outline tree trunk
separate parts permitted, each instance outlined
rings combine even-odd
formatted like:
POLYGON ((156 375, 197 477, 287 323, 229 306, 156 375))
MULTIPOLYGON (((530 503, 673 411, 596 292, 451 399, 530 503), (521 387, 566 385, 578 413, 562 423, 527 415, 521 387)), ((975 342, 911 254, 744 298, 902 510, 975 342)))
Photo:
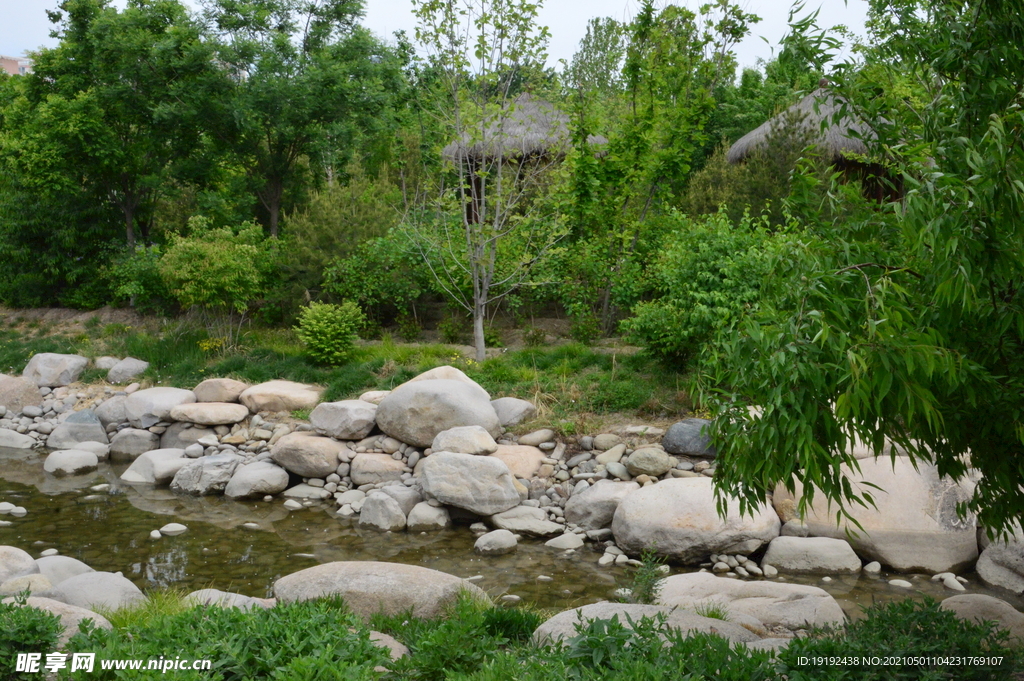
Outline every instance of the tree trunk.
POLYGON ((474 341, 477 362, 483 362, 486 357, 486 348, 484 336, 484 322, 486 315, 486 307, 484 303, 480 301, 474 301, 473 319, 474 341))
POLYGON ((278 227, 280 208, 280 195, 278 194, 271 198, 268 205, 269 217, 270 236, 274 238, 278 237, 278 227))
POLYGON ((135 252, 136 242, 134 227, 134 208, 126 206, 123 210, 125 223, 127 245, 129 252, 135 252))

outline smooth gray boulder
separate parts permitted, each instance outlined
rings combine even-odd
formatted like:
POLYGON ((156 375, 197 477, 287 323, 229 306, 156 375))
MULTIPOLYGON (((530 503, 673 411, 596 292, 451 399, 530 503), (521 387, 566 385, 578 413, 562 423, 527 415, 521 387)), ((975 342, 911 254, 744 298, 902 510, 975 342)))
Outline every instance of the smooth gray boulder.
POLYGON ((53 599, 75 606, 92 610, 98 607, 110 610, 114 610, 146 600, 144 594, 129 580, 118 573, 95 571, 71 577, 54 586, 51 593, 53 599))
POLYGON ((381 531, 400 531, 406 528, 406 516, 396 499, 378 490, 374 490, 363 500, 358 522, 360 526, 367 527, 381 531))
POLYGON ((32 556, 23 550, 12 546, 0 545, 0 583, 19 577, 39 573, 39 568, 32 556))
POLYGON ((171 420, 182 422, 186 422, 203 426, 231 425, 242 421, 249 417, 249 410, 243 405, 235 403, 195 402, 197 403, 180 404, 173 407, 169 414, 171 420))
POLYGON ((514 426, 533 417, 537 412, 537 407, 528 401, 511 397, 503 397, 491 401, 492 408, 493 407, 501 425, 504 427, 514 426))
POLYGON ((249 387, 239 395, 239 401, 247 407, 252 413, 269 412, 289 412, 298 410, 313 409, 319 402, 323 389, 316 386, 281 380, 275 380, 249 387))
POLYGON ((0 406, 6 407, 7 411, 14 414, 20 413, 24 407, 31 406, 38 407, 42 405, 43 398, 35 382, 24 377, 12 376, 0 374, 0 406))
POLYGON ((360 440, 368 436, 376 425, 375 419, 377 405, 361 400, 343 400, 345 401, 319 403, 311 413, 309 419, 311 424, 318 433, 342 440, 360 440))
POLYGON ((44 461, 43 468, 45 472, 58 476, 85 474, 97 470, 99 460, 95 453, 88 451, 72 449, 52 451, 44 461))
POLYGON ((171 423, 160 437, 159 448, 173 448, 184 449, 197 443, 200 439, 210 436, 216 437, 216 432, 211 428, 198 426, 185 422, 171 423))
POLYGON ((170 490, 198 496, 203 496, 223 492, 230 480, 236 469, 243 459, 239 455, 228 453, 220 453, 214 455, 193 459, 179 469, 170 483, 170 490))
POLYGON ((599 480, 582 492, 571 495, 565 505, 564 512, 566 521, 577 525, 586 530, 598 530, 611 525, 615 512, 622 500, 629 494, 641 488, 637 482, 621 482, 606 480, 599 480))
POLYGON ((981 553, 975 567, 979 577, 987 584, 1009 590, 1018 594, 1024 593, 1024 542, 1017 537, 1009 541, 998 541, 989 543, 981 553))
POLYGON ((486 533, 478 537, 474 545, 474 550, 483 555, 503 555, 516 551, 518 542, 515 535, 511 531, 504 529, 498 529, 486 533))
POLYGON ((36 444, 36 440, 30 436, 18 433, 14 430, 4 428, 0 428, 0 448, 17 449, 30 449, 36 444))
POLYGON ((422 495, 414 488, 403 485, 392 484, 384 486, 377 491, 393 498, 398 504, 404 516, 408 516, 416 505, 423 501, 422 495))
POLYGON ((1018 647, 1024 644, 1024 615, 1007 602, 991 596, 979 594, 964 594, 947 598, 940 603, 940 608, 953 612, 958 618, 976 623, 989 622, 995 622, 997 630, 1004 630, 1008 632, 1013 646, 1018 647))
POLYGON ((110 424, 120 424, 127 421, 127 417, 125 409, 125 402, 127 399, 127 395, 114 395, 101 403, 95 408, 94 412, 103 426, 110 424))
POLYGON ((275 495, 287 489, 289 480, 288 472, 282 468, 267 461, 258 461, 244 465, 239 465, 224 489, 225 497, 240 499, 251 498, 261 498, 266 495, 275 495))
POLYGON ((131 428, 126 428, 117 432, 111 439, 109 447, 109 457, 112 462, 118 462, 133 461, 143 453, 160 448, 160 436, 147 430, 131 428))
MULTIPOLYGON (((95 628, 109 630, 113 629, 111 623, 104 617, 88 609, 72 605, 50 598, 32 596, 25 600, 24 607, 29 607, 48 612, 59 617, 62 630, 56 642, 56 648, 63 650, 71 638, 80 631, 80 624, 86 620, 91 620, 95 628)), ((4 603, 15 603, 14 598, 5 598, 4 603)))
POLYGON ((450 514, 446 508, 433 506, 426 502, 419 502, 408 514, 406 526, 407 530, 411 532, 433 531, 445 529, 451 525, 450 514))
POLYGON ((94 367, 104 371, 108 371, 116 365, 121 359, 116 357, 106 356, 101 356, 93 360, 94 367))
POLYGON ((126 383, 139 376, 145 372, 149 367, 149 363, 129 356, 121 360, 108 371, 107 378, 108 382, 115 384, 126 383))
POLYGON ((418 467, 424 493, 428 500, 432 498, 443 504, 458 507, 480 515, 493 515, 517 506, 521 499, 510 470, 502 461, 490 456, 485 457, 447 452, 435 452, 420 463, 418 467))
POLYGON ((79 442, 96 442, 107 445, 109 441, 104 427, 99 417, 90 408, 85 410, 73 412, 52 431, 47 439, 47 447, 51 449, 73 449, 79 442))
POLYGON ((294 432, 282 437, 271 449, 271 457, 273 461, 293 474, 308 478, 322 478, 336 471, 340 462, 339 455, 347 449, 345 445, 332 439, 305 432, 294 432))
POLYGON ((123 481, 129 483, 162 485, 170 483, 181 468, 192 461, 185 453, 183 449, 173 448, 166 448, 147 451, 138 456, 119 478, 123 481))
POLYGON ((76 381, 87 366, 89 361, 87 358, 77 355, 52 353, 38 353, 31 358, 23 371, 22 376, 34 382, 39 387, 48 387, 52 388, 68 385, 76 381))
POLYGON ((781 571, 796 574, 858 574, 861 570, 861 562, 847 541, 833 538, 817 537, 780 536, 771 541, 762 561, 781 571))
POLYGON ((624 464, 631 476, 647 475, 653 477, 661 477, 675 466, 675 461, 662 449, 655 447, 639 448, 627 457, 624 464))
POLYGON ((476 425, 452 428, 438 433, 434 438, 431 445, 432 451, 444 451, 476 455, 489 455, 497 452, 498 446, 493 437, 483 427, 476 425))
POLYGON ((562 534, 565 529, 564 525, 547 520, 547 512, 537 507, 525 506, 520 505, 508 510, 491 516, 488 520, 493 527, 524 535, 539 537, 549 537, 562 534))
POLYGON ((483 427, 493 438, 501 434, 501 425, 486 392, 477 386, 457 380, 441 380, 434 379, 409 382, 394 390, 380 401, 376 414, 377 424, 384 433, 402 442, 420 447, 429 447, 438 433, 455 427, 477 425, 483 427))
POLYGON ((716 456, 716 449, 710 444, 710 440, 706 433, 707 429, 711 422, 705 419, 689 418, 671 425, 663 437, 662 444, 666 452, 672 454, 712 458, 716 456))
POLYGON ((204 380, 193 389, 198 402, 219 402, 234 403, 238 402, 240 395, 250 386, 243 382, 228 378, 214 378, 204 380))
POLYGON ((128 396, 125 403, 126 417, 133 428, 149 428, 162 421, 169 421, 171 409, 180 404, 192 403, 196 401, 195 395, 191 391, 177 388, 159 387, 136 391, 128 396))
POLYGON ((404 463, 387 454, 359 453, 352 458, 350 472, 351 479, 355 485, 374 484, 400 480, 405 468, 404 463))
POLYGON ((83 562, 72 557, 59 555, 40 557, 35 561, 40 573, 48 578, 52 585, 57 585, 72 577, 89 572, 95 571, 83 562))

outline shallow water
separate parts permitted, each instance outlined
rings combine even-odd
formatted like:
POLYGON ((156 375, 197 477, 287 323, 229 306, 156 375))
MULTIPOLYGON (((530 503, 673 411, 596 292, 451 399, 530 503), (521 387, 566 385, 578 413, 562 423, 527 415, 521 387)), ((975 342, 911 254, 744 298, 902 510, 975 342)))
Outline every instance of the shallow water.
MULTIPOLYGON (((492 596, 512 594, 539 607, 562 609, 609 598, 616 587, 628 585, 630 568, 598 567, 599 552, 586 547, 569 556, 543 545, 541 540, 523 539, 515 554, 485 558, 472 552, 475 538, 465 525, 432 533, 382 533, 358 528, 353 522, 333 516, 334 504, 318 504, 292 513, 283 508, 282 500, 239 503, 220 497, 193 497, 174 494, 166 488, 122 485, 117 478, 127 465, 105 465, 90 475, 56 478, 42 471, 43 456, 21 450, 0 450, 0 499, 27 508, 25 517, 0 516, 10 526, 0 527, 0 544, 18 546, 35 556, 50 547, 102 571, 121 572, 144 590, 168 586, 188 590, 210 587, 261 597, 271 596, 273 582, 279 577, 317 564, 341 560, 378 560, 420 565, 463 577, 482 576, 475 582, 492 596), (151 540, 148 533, 170 522, 182 522, 189 530, 182 535, 151 540), (89 488, 104 482, 111 489, 97 493, 89 488), (243 528, 244 523, 257 523, 258 529, 243 528)), ((820 586, 837 598, 849 615, 857 618, 862 606, 875 602, 929 596, 940 600, 954 593, 925 576, 899 575, 915 584, 911 590, 889 586, 883 576, 836 576, 829 584, 816 577, 788 577, 789 581, 820 586)), ((971 573, 967 592, 995 595, 1024 610, 1024 602, 1009 592, 984 588, 971 573)), ((693 570, 673 565, 673 573, 693 570)))

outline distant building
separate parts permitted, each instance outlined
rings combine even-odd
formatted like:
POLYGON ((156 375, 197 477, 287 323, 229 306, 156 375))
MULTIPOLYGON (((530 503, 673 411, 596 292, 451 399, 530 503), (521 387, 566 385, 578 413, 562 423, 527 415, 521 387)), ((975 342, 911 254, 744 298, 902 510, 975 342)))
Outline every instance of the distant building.
POLYGON ((32 72, 32 67, 33 63, 31 59, 25 58, 12 57, 0 55, 0 68, 9 75, 25 75, 32 72))

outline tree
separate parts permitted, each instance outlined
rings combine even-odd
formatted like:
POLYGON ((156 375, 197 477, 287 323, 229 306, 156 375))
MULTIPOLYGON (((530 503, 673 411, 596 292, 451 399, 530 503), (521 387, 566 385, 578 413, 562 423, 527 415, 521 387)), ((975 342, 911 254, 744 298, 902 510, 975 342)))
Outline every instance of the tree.
POLYGON ((992 534, 1007 531, 1024 517, 1024 186, 1020 179, 1024 167, 1024 56, 1019 49, 1024 19, 1014 5, 991 0, 871 0, 871 26, 876 47, 865 54, 865 64, 848 64, 833 74, 836 85, 858 115, 874 124, 877 151, 904 183, 906 198, 890 205, 869 205, 833 182, 821 203, 794 202, 807 230, 794 236, 775 262, 774 292, 762 302, 759 314, 736 326, 704 355, 698 388, 715 415, 712 437, 719 448, 719 489, 737 493, 749 509, 780 483, 791 489, 804 482, 804 508, 816 492, 839 504, 870 504, 871 492, 856 493, 839 467, 857 468, 848 447, 856 437, 880 454, 888 442, 916 461, 934 462, 940 474, 963 480, 972 468, 983 474, 967 507, 992 534), (912 97, 903 86, 909 78, 916 86, 912 97))

